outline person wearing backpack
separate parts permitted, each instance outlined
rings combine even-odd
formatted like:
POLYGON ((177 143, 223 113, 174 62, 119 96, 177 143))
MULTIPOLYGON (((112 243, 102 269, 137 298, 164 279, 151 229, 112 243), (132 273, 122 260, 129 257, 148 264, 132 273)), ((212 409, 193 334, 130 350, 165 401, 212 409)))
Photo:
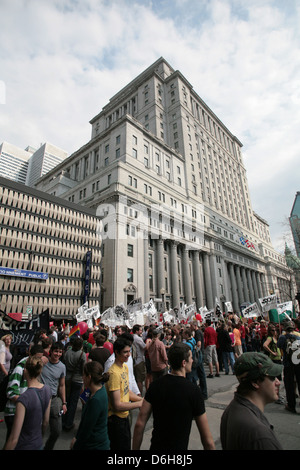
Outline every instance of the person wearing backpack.
MULTIPOLYGON (((300 337, 299 332, 296 331, 294 323, 291 320, 284 325, 284 333, 279 336, 278 340, 277 345, 283 352, 283 376, 287 403, 285 407, 286 410, 293 413, 296 413, 296 403, 295 380, 297 384, 298 389, 300 392, 300 360, 297 364, 293 362, 292 354, 290 348, 291 344, 295 341, 300 341, 300 337)), ((300 348, 299 350, 299 356, 300 354, 300 348)))
POLYGON ((193 361, 191 372, 190 372, 186 374, 186 378, 192 382, 197 385, 198 376, 197 373, 197 367, 199 359, 199 353, 196 346, 196 341, 194 337, 192 336, 192 332, 190 328, 185 328, 182 335, 183 337, 183 342, 185 343, 191 348, 193 361))

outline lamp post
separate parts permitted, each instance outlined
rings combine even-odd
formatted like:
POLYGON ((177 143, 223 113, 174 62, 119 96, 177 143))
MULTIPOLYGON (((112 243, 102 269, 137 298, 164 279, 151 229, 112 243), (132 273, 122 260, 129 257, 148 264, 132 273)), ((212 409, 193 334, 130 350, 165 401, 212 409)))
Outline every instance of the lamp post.
POLYGON ((162 311, 163 309, 162 313, 166 312, 165 311, 165 301, 164 303, 165 290, 166 289, 162 288, 160 289, 160 293, 162 301, 162 311))

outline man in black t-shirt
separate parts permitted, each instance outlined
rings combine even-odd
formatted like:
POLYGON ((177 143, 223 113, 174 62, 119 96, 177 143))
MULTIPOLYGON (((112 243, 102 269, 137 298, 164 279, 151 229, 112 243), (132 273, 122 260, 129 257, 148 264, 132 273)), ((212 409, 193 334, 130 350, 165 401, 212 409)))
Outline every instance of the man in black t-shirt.
POLYGON ((107 360, 110 356, 111 355, 108 349, 107 350, 104 346, 106 339, 102 334, 98 333, 95 337, 96 347, 93 347, 89 354, 89 360, 96 361, 100 363, 104 370, 104 365, 107 360))
POLYGON ((174 343, 169 350, 168 357, 171 368, 171 373, 161 377, 155 381, 151 383, 147 391, 135 425, 132 449, 139 450, 141 446, 144 430, 151 413, 153 413, 153 429, 150 450, 187 450, 192 423, 194 418, 198 428, 202 445, 205 450, 215 450, 215 445, 209 427, 203 399, 200 389, 186 378, 186 374, 191 372, 192 364, 193 363, 191 350, 187 344, 181 343, 174 343))

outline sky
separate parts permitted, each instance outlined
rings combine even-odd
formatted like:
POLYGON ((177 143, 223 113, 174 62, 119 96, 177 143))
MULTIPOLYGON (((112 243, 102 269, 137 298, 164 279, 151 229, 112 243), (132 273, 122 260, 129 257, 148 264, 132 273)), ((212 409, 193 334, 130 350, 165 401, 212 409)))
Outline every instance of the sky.
POLYGON ((89 141, 91 136, 90 120, 101 111, 111 97, 159 58, 163 57, 176 70, 180 70, 199 95, 227 127, 243 143, 242 154, 247 174, 253 210, 269 222, 273 247, 283 254, 285 241, 294 249, 287 220, 290 214, 296 193, 300 188, 299 142, 300 128, 300 0, 37 0, 0 0, 0 143, 5 141, 24 149, 29 145, 37 148, 47 141, 71 154, 89 141))

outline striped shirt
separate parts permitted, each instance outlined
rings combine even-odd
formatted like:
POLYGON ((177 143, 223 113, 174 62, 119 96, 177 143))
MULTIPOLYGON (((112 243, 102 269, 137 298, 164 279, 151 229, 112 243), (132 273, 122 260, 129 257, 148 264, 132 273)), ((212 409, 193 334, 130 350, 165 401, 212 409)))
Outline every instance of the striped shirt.
POLYGON ((6 416, 12 416, 15 414, 16 404, 15 402, 11 401, 12 398, 20 395, 26 391, 28 387, 27 381, 25 379, 23 375, 26 361, 27 361, 28 357, 24 357, 17 365, 13 371, 10 375, 7 388, 7 396, 8 400, 5 407, 4 414, 6 416))

